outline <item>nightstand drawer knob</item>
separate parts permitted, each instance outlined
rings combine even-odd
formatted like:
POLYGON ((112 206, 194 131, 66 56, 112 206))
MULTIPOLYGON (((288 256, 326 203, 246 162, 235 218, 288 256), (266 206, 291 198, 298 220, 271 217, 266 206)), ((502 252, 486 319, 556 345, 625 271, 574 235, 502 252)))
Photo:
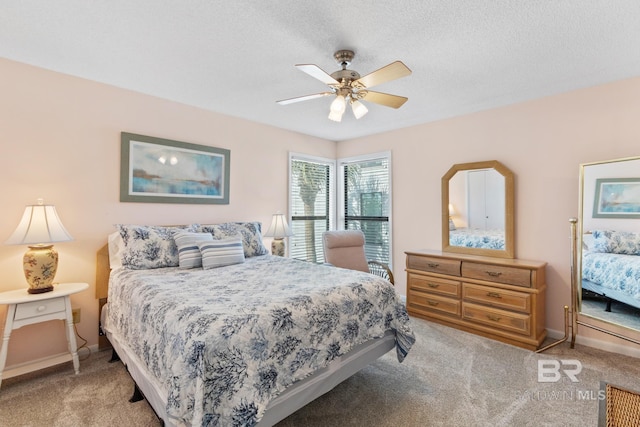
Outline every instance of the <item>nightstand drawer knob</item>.
POLYGON ((42 311, 46 310, 46 306, 44 305, 40 305, 42 306, 38 306, 37 309, 38 312, 42 312, 42 311))

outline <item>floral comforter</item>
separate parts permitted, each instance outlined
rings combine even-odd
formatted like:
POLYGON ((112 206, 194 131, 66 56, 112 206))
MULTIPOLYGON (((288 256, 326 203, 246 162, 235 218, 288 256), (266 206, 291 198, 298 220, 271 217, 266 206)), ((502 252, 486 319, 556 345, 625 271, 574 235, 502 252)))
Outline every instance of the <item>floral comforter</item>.
POLYGON ((609 289, 613 289, 640 301, 640 256, 585 251, 583 254, 582 265, 582 278, 585 279, 609 289))
POLYGON ((109 289, 108 331, 128 346, 168 390, 167 413, 178 425, 228 425, 251 426, 258 422, 269 402, 291 384, 304 378, 365 341, 382 336, 388 330, 395 332, 397 358, 402 361, 415 340, 404 305, 399 301, 392 285, 386 281, 370 274, 267 255, 249 258, 243 263, 211 270, 167 268, 148 270, 112 270, 109 289))
POLYGON ((479 248, 504 250, 505 246, 505 241, 504 230, 493 229, 487 230, 463 228, 454 229, 449 231, 450 241, 450 246, 457 246, 473 248, 479 248))

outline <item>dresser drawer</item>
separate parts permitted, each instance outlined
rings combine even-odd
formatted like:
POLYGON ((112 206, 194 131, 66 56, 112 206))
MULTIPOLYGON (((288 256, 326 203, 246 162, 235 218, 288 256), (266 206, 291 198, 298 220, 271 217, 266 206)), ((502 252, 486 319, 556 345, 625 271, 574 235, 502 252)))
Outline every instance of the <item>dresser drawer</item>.
POLYGON ((15 311, 14 320, 18 320, 30 318, 58 312, 65 312, 65 298, 62 297, 57 298, 18 304, 15 311))
POLYGON ((457 260, 452 260, 434 257, 422 256, 408 255, 407 260, 407 268, 419 270, 455 276, 460 276, 460 269, 461 261, 457 260))
POLYGON ((478 305, 472 303, 462 302, 462 315, 463 319, 472 322, 489 326, 495 328, 530 336, 531 328, 530 316, 518 313, 510 312, 494 308, 478 305))
POLYGON ((428 276, 426 276, 409 273, 409 288, 411 291, 424 292, 454 297, 459 297, 460 295, 461 282, 457 281, 428 276))
POLYGON ((436 295, 428 294, 423 294, 415 292, 410 294, 408 301, 408 307, 423 311, 437 312, 460 317, 460 301, 436 295))
POLYGON ((488 305, 495 307, 518 311, 528 314, 531 312, 531 295, 523 292, 517 292, 480 285, 471 284, 467 283, 463 283, 462 290, 464 300, 488 305))
POLYGON ((498 265, 493 265, 463 261, 462 264, 462 275, 465 277, 484 280, 499 283, 509 284, 524 287, 531 287, 531 270, 498 265))

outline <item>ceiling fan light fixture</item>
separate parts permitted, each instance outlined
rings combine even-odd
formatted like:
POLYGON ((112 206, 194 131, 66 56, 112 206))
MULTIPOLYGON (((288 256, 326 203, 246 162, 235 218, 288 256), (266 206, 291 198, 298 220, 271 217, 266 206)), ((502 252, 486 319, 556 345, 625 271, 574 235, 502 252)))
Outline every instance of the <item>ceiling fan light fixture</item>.
POLYGON ((341 121, 343 114, 342 112, 338 112, 330 111, 328 118, 333 121, 337 122, 341 122, 341 121))
POLYGON ((366 106, 357 100, 353 100, 351 103, 352 110, 354 115, 356 119, 360 119, 362 117, 366 114, 367 114, 368 110, 366 106))
POLYGON ((342 95, 337 95, 333 102, 331 103, 330 108, 330 112, 342 115, 346 109, 346 101, 344 96, 342 95))

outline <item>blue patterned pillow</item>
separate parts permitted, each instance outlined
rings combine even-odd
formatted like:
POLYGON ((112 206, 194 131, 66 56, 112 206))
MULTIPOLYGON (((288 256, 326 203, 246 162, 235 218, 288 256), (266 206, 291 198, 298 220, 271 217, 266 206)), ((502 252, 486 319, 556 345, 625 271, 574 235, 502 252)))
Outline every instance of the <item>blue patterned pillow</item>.
POLYGON ((206 225, 200 225, 196 231, 211 233, 215 239, 220 240, 240 234, 242 237, 243 248, 245 257, 250 257, 264 255, 269 253, 262 241, 261 226, 261 222, 229 222, 229 223, 206 225))
POLYGON ((182 269, 186 269, 202 267, 202 255, 197 242, 209 241, 213 240, 213 236, 209 233, 199 233, 183 231, 179 231, 174 234, 174 239, 178 248, 179 266, 182 269))
POLYGON ((620 254, 633 255, 640 255, 640 234, 638 233, 623 231, 605 231, 597 230, 593 232, 593 251, 596 252, 620 254))
POLYGON ((178 249, 173 237, 174 233, 185 230, 190 231, 195 231, 193 226, 181 227, 148 226, 142 225, 128 225, 118 224, 116 226, 122 238, 124 245, 121 256, 122 266, 131 269, 150 269, 179 266, 178 249))
POLYGON ((203 269, 210 269, 234 264, 243 263, 245 259, 242 240, 243 239, 239 236, 218 240, 204 241, 196 242, 202 255, 202 265, 203 269))

